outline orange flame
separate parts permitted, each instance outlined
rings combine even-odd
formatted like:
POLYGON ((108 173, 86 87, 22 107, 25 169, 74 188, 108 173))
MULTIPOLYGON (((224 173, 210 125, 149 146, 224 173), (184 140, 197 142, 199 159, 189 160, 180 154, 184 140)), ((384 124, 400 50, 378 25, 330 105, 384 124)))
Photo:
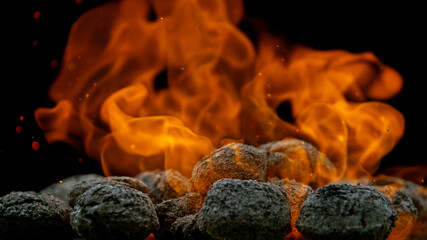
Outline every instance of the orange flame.
POLYGON ((402 86, 402 79, 396 71, 383 64, 371 53, 356 54, 343 51, 317 51, 301 46, 286 46, 284 42, 265 34, 261 36, 257 51, 246 35, 236 27, 243 15, 242 1, 215 0, 211 1, 195 0, 141 1, 123 0, 106 4, 86 13, 73 25, 59 75, 48 93, 57 104, 54 109, 39 108, 35 115, 49 142, 64 141, 82 149, 90 156, 101 160, 106 174, 134 175, 140 171, 157 168, 174 169, 189 177, 196 162, 215 148, 231 141, 241 141, 255 145, 290 137, 297 137, 314 143, 330 158, 335 168, 330 178, 353 177, 375 172, 381 158, 393 148, 403 134, 404 118, 398 111, 384 103, 363 101, 388 99, 398 93, 402 86), (279 118, 276 109, 283 101, 291 104, 294 123, 287 122, 279 118), (167 85, 160 90, 156 85, 156 81, 166 71, 167 85), (150 9, 154 9, 158 18, 153 21, 149 20, 150 9))

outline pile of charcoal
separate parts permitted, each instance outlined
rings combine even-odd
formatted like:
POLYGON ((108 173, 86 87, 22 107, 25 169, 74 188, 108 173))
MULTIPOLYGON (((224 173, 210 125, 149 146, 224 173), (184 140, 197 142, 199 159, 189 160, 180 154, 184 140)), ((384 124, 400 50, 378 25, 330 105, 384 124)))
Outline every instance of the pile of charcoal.
POLYGON ((294 139, 288 139, 256 147, 238 143, 228 144, 214 151, 198 162, 194 168, 192 176, 189 180, 173 169, 142 172, 135 177, 121 176, 105 177, 93 174, 71 176, 38 192, 12 192, 0 198, 0 240, 19 239, 26 237, 39 237, 45 239, 158 239, 272 239, 276 240, 291 239, 373 239, 377 240, 392 239, 403 239, 422 240, 427 236, 427 191, 415 183, 396 178, 384 177, 375 180, 361 179, 358 184, 349 184, 344 181, 333 184, 323 184, 323 176, 316 174, 319 160, 325 163, 326 156, 309 143, 294 139))

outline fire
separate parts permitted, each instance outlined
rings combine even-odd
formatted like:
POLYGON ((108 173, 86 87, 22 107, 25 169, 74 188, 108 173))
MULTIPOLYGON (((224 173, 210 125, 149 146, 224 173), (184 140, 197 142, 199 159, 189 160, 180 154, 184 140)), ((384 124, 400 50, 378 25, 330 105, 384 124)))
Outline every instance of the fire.
POLYGON ((35 114, 38 123, 45 132, 48 142, 65 141, 82 150, 89 156, 100 160, 107 175, 134 175, 142 171, 156 168, 175 169, 189 177, 196 162, 216 148, 230 142, 243 142, 257 146, 264 143, 290 137, 302 139, 316 145, 332 161, 333 169, 325 169, 326 164, 319 163, 318 171, 325 171, 330 178, 357 177, 375 172, 382 157, 392 150, 403 134, 404 118, 396 109, 380 101, 393 97, 402 88, 402 78, 396 71, 382 63, 371 53, 352 53, 340 50, 318 51, 302 46, 286 45, 284 41, 264 33, 260 37, 259 45, 255 47, 249 39, 237 26, 243 15, 242 1, 210 0, 147 1, 122 0, 111 2, 87 12, 72 27, 58 78, 50 89, 49 95, 57 104, 53 109, 39 108, 35 114), (286 122, 276 113, 276 107, 285 102, 291 106, 293 122, 286 122), (157 17, 156 21, 149 18, 152 8, 157 17))

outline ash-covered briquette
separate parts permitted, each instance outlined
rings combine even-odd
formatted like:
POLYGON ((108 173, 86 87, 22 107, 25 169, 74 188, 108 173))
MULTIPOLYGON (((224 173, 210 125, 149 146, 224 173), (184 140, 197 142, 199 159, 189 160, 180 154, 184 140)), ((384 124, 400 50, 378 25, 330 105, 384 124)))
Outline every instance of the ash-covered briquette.
POLYGON ((72 239, 72 233, 69 216, 72 210, 67 203, 49 194, 43 194, 29 191, 27 192, 12 192, 0 198, 0 239, 4 240, 13 239, 32 239, 36 237, 43 239, 72 239))
POLYGON ((110 182, 119 184, 133 188, 144 193, 148 193, 149 189, 143 182, 137 179, 132 177, 122 176, 109 176, 111 177, 90 178, 86 178, 74 185, 72 189, 68 193, 67 197, 69 201, 70 206, 75 206, 78 197, 91 187, 97 184, 105 182, 110 182))
POLYGON ((335 168, 331 162, 324 153, 320 152, 316 147, 309 143, 298 139, 285 139, 280 141, 272 142, 258 146, 259 149, 266 152, 268 161, 268 178, 277 177, 281 179, 287 178, 292 180, 293 179, 304 184, 314 186, 323 185, 329 182, 331 176, 335 175, 335 168))
POLYGON ((374 178, 370 177, 364 177, 357 179, 341 179, 336 182, 343 183, 347 183, 351 184, 360 183, 361 185, 373 187, 388 197, 392 204, 394 212, 399 216, 395 224, 397 225, 393 229, 387 240, 394 240, 407 239, 410 233, 412 235, 409 239, 414 240, 423 239, 427 234, 427 225, 425 225, 424 232, 418 237, 412 236, 417 233, 422 228, 414 229, 414 224, 420 226, 423 224, 427 224, 427 190, 418 184, 402 179, 383 175, 379 175, 374 178), (425 220, 421 219, 424 215, 425 220))
POLYGON ((54 183, 40 191, 42 193, 49 193, 58 198, 67 202, 70 202, 71 198, 69 194, 74 188, 77 184, 85 182, 99 180, 104 179, 104 177, 100 175, 96 174, 81 174, 77 175, 71 176, 70 177, 63 179, 59 182, 54 183))
POLYGON ((143 240, 151 233, 159 229, 159 224, 153 204, 147 195, 140 191, 120 184, 109 182, 104 182, 91 187, 81 195, 80 195, 74 208, 74 212, 71 213, 71 224, 75 232, 80 236, 87 239, 122 239, 143 240))
POLYGON ((171 227, 174 222, 178 219, 188 215, 194 214, 199 211, 202 206, 204 199, 199 193, 193 193, 189 193, 179 198, 171 199, 165 201, 161 203, 156 205, 156 211, 160 224, 160 230, 157 232, 155 234, 157 240, 161 240, 163 239, 168 240, 173 238, 173 235, 171 231, 171 227))
POLYGON ((390 233, 395 221, 397 217, 393 211, 391 202, 385 195, 379 192, 375 188, 365 186, 344 184, 336 185, 331 184, 318 189, 308 196, 301 209, 300 215, 296 223, 297 229, 301 232, 304 237, 310 240, 339 240, 343 239, 350 240, 383 240, 387 238, 390 233))
MULTIPOLYGON (((390 195, 391 198, 394 198, 394 195, 398 193, 402 195, 408 196, 412 201, 417 209, 418 213, 417 218, 413 226, 407 226, 407 228, 411 227, 409 239, 414 240, 424 240, 427 235, 427 189, 413 182, 398 178, 394 177, 390 177, 380 176, 372 182, 370 182, 370 185, 377 187, 379 191, 386 191, 385 193, 390 195)), ((411 218, 411 214, 409 213, 404 216, 408 217, 408 222, 411 218)))
MULTIPOLYGON (((105 177, 101 177, 99 178, 84 178, 73 186, 72 186, 71 190, 68 191, 67 198, 70 206, 73 207, 75 206, 77 201, 78 197, 91 187, 102 182, 106 182, 106 178, 105 177)), ((60 186, 61 185, 57 186, 60 187, 60 186)))
POLYGON ((210 153, 197 163, 193 169, 192 176, 190 180, 190 186, 192 191, 196 191, 204 195, 206 195, 211 185, 217 180, 225 178, 265 181, 266 180, 267 166, 267 157, 266 153, 252 146, 239 143, 231 143, 220 148, 210 153))
POLYGON ((397 226, 393 228, 391 233, 387 239, 388 240, 399 240, 406 239, 410 235, 415 224, 418 216, 418 211, 414 204, 412 200, 408 195, 403 192, 398 192, 393 195, 392 202, 393 210, 397 215, 399 219, 395 222, 397 226))
POLYGON ((173 169, 169 169, 165 171, 161 170, 146 171, 139 174, 134 177, 140 180, 146 184, 149 190, 149 196, 153 202, 153 203, 157 204, 169 199, 177 198, 182 196, 189 192, 189 183, 188 179, 179 172, 173 169))
POLYGON ((410 197, 413 201, 419 212, 420 216, 425 216, 427 220, 427 190, 422 186, 410 181, 394 177, 380 177, 374 181, 369 183, 372 186, 387 186, 394 185, 410 197))
POLYGON ((199 239, 234 239, 249 240, 264 239, 281 240, 291 231, 290 216, 290 207, 287 198, 276 185, 268 183, 264 183, 252 180, 228 179, 222 179, 215 182, 211 187, 207 195, 204 203, 200 211, 196 213, 196 231, 192 235, 198 235, 197 230, 204 237, 199 239))
POLYGON ((135 189, 144 193, 147 194, 149 193, 149 189, 147 185, 145 183, 138 179, 133 177, 123 176, 111 176, 106 178, 108 182, 116 183, 119 184, 135 189))
POLYGON ((197 226, 197 221, 196 214, 192 214, 178 219, 173 223, 170 230, 172 234, 170 240, 195 240, 204 239, 208 240, 210 239, 205 237, 200 231, 197 226))
POLYGON ((415 205, 410 197, 405 193, 400 191, 395 194, 394 195, 392 199, 392 205, 395 210, 396 214, 398 212, 404 212, 408 213, 414 217, 416 220, 417 214, 418 216, 418 211, 415 205))

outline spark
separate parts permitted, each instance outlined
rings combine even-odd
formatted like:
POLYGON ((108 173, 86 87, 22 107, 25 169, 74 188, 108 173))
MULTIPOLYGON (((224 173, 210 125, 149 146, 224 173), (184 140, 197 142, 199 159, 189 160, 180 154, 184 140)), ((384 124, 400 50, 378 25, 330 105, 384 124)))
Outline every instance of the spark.
POLYGON ((40 11, 36 11, 33 16, 34 19, 38 19, 42 16, 41 15, 40 11))
POLYGON ((40 148, 40 145, 38 141, 33 141, 32 144, 32 149, 36 151, 37 150, 40 148))
POLYGON ((54 59, 55 60, 52 60, 50 65, 52 69, 53 68, 57 68, 59 63, 58 62, 58 61, 54 59))

